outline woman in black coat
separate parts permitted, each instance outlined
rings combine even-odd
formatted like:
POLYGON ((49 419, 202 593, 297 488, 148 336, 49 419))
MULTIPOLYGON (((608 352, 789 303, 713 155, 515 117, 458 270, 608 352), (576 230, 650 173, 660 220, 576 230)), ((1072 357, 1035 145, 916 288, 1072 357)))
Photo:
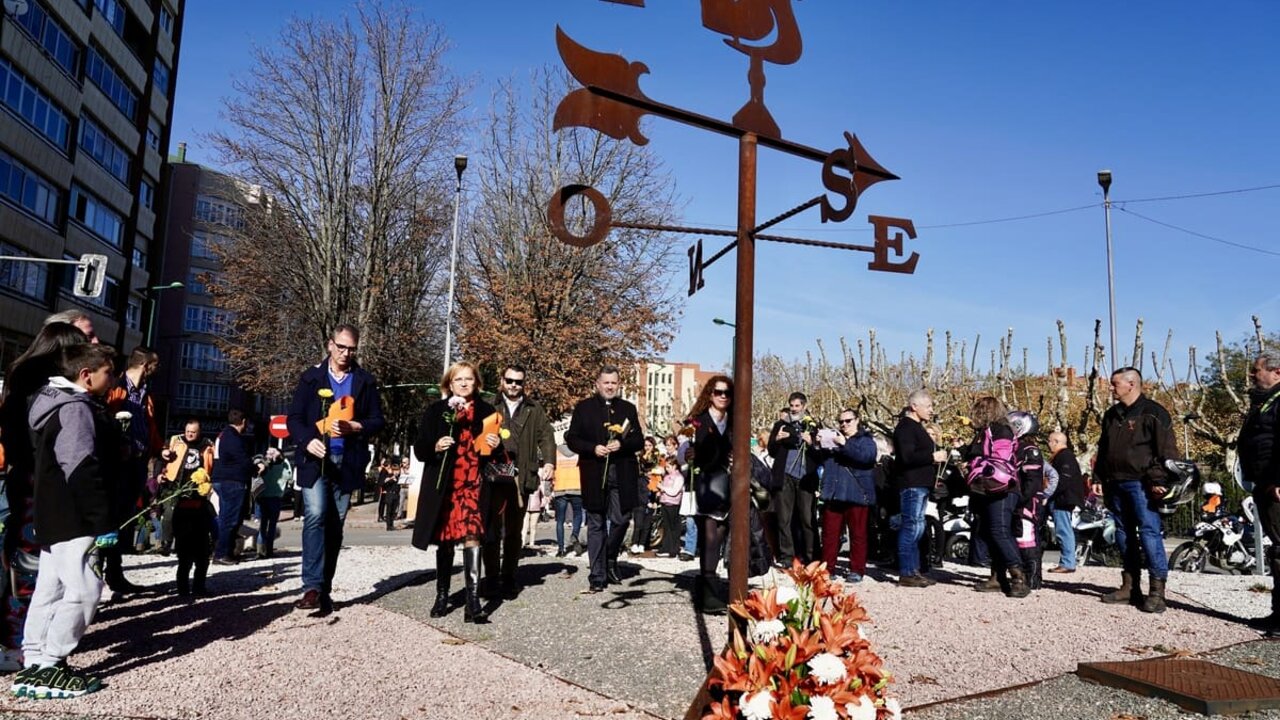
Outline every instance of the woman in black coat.
POLYGON ((437 596, 430 613, 433 618, 447 615, 455 544, 462 541, 466 592, 465 622, 484 623, 487 619, 478 597, 482 542, 488 525, 486 512, 488 489, 483 480, 482 466, 493 456, 481 456, 477 447, 478 442, 496 449, 501 439, 495 434, 482 435, 484 421, 497 411, 477 396, 482 384, 475 368, 470 363, 460 362, 449 367, 441 381, 443 398, 429 406, 420 420, 413 451, 425 462, 420 488, 412 544, 425 551, 431 544, 437 544, 437 596))
POLYGON ((720 591, 716 570, 727 533, 727 520, 730 508, 730 467, 732 447, 732 419, 730 413, 733 397, 733 381, 726 376, 718 374, 706 382, 694 404, 684 432, 692 435, 685 452, 685 459, 690 465, 691 484, 697 500, 697 519, 699 530, 699 553, 701 574, 698 578, 697 601, 704 612, 719 612, 725 609, 725 599, 720 591))

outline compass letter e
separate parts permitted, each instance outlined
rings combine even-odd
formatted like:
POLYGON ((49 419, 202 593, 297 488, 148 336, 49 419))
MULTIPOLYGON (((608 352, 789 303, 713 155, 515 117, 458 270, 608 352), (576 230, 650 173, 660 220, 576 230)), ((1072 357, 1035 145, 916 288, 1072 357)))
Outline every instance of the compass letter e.
POLYGON ((868 216, 868 220, 874 227, 874 260, 868 264, 868 270, 913 274, 920 256, 915 251, 903 262, 891 262, 889 258, 890 249, 897 258, 903 256, 903 235, 900 231, 889 238, 889 229, 894 228, 905 231, 908 239, 917 238, 913 223, 910 219, 894 218, 882 216, 868 216))

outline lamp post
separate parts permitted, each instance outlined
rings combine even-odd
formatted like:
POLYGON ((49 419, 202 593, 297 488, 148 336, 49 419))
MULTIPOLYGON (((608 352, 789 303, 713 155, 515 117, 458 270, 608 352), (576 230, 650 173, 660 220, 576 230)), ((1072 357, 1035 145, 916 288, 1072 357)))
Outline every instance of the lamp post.
POLYGON ((443 358, 442 372, 449 367, 451 352, 451 322, 454 299, 458 238, 458 227, 460 204, 462 189, 462 176, 467 166, 467 157, 463 155, 457 155, 454 162, 457 179, 455 203, 455 211, 453 223, 451 255, 446 317, 446 333, 443 358))
POLYGON ((712 323, 717 325, 729 327, 734 329, 734 334, 731 341, 732 343, 733 351, 731 354, 731 365, 736 367, 736 354, 737 350, 736 335, 736 325, 733 323, 718 317, 712 319, 712 323))
POLYGON ((1116 315, 1114 295, 1114 284, 1112 242, 1110 214, 1111 205, 1109 198, 1109 191, 1112 181, 1112 174, 1110 170, 1100 170, 1097 174, 1097 180, 1104 193, 1104 211, 1106 227, 1106 245, 1110 336, 1110 367, 1113 372, 1117 369, 1116 350, 1117 345, 1116 334, 1116 315))
POLYGON ((1191 451, 1189 443, 1189 426, 1191 422, 1201 419, 1200 415, 1194 411, 1186 414, 1183 418, 1184 425, 1183 430, 1184 439, 1183 448, 1184 457, 1191 458, 1191 451))
POLYGON ((147 347, 155 349, 153 343, 154 325, 157 312, 157 294, 165 290, 184 289, 185 285, 179 281, 175 281, 169 284, 139 288, 137 290, 143 292, 148 298, 150 305, 148 316, 147 330, 145 343, 147 347))

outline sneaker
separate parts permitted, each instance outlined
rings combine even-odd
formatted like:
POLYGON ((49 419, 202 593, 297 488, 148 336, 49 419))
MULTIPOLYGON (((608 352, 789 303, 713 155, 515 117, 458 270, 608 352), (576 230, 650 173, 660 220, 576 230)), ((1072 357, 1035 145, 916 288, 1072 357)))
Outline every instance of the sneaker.
POLYGON ((855 572, 850 572, 845 576, 845 580, 850 583, 860 583, 863 579, 863 575, 855 572))
POLYGON ((644 549, 642 545, 637 544, 633 544, 628 551, 632 555, 639 555, 643 553, 644 549))
POLYGON ((677 557, 680 561, 684 561, 686 562, 694 560, 694 555, 686 551, 683 550, 678 553, 677 557))
POLYGON ((16 680, 13 692, 16 696, 40 699, 65 699, 79 697, 102 688, 99 678, 70 668, 63 661, 55 665, 41 668, 26 677, 26 681, 22 688, 18 688, 16 680))
POLYGON ((24 667, 17 672, 13 679, 11 686, 11 693, 16 697, 24 697, 33 677, 42 667, 33 664, 24 667))

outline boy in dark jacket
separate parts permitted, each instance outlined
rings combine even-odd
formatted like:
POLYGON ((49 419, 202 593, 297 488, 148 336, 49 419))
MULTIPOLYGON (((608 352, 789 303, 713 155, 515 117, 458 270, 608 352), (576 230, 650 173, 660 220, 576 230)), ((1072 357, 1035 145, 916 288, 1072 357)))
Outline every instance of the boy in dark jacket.
POLYGON ((66 658, 74 651, 95 614, 104 582, 93 572, 98 548, 113 547, 119 540, 111 519, 112 478, 118 477, 124 450, 119 429, 107 416, 102 399, 112 385, 113 349, 100 345, 81 345, 63 349, 60 359, 60 376, 51 377, 34 399, 28 416, 34 436, 34 487, 35 535, 41 547, 37 581, 25 623, 23 645, 25 668, 14 677, 12 694, 37 698, 70 698, 100 689, 100 679, 67 667, 66 658))

